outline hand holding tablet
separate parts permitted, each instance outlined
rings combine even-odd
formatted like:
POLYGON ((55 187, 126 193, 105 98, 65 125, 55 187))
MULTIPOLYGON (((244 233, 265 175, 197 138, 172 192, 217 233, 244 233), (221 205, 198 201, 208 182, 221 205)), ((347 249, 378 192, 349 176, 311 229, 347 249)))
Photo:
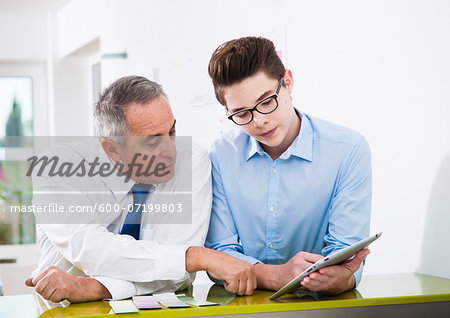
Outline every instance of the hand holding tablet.
POLYGON ((340 250, 333 253, 321 259, 312 265, 303 272, 280 289, 270 297, 271 300, 275 299, 285 294, 290 291, 299 287, 300 283, 303 279, 311 273, 317 271, 322 268, 328 266, 340 264, 347 260, 353 256, 359 251, 366 247, 381 236, 382 232, 374 235, 355 243, 352 245, 340 250))

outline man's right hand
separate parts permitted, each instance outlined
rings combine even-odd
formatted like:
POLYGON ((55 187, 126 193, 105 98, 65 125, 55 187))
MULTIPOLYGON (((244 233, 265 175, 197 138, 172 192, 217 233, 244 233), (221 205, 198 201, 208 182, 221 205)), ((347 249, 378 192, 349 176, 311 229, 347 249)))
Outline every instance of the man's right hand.
POLYGON ((101 300, 107 298, 111 298, 111 294, 100 282, 93 278, 89 277, 78 277, 68 273, 54 266, 50 266, 35 278, 29 278, 25 281, 25 285, 29 287, 35 287, 35 291, 41 295, 45 299, 55 302, 59 302, 66 299, 72 303, 101 300))
POLYGON ((256 273, 259 288, 271 290, 278 290, 305 270, 323 257, 322 255, 303 252, 299 252, 284 264, 280 265, 255 264, 255 275, 256 273))
POLYGON ((231 256, 225 253, 210 249, 201 247, 190 247, 186 252, 186 270, 189 272, 193 272, 201 270, 207 271, 213 278, 223 281, 224 287, 227 291, 240 295, 252 295, 257 285, 256 277, 253 265, 249 263, 231 256))

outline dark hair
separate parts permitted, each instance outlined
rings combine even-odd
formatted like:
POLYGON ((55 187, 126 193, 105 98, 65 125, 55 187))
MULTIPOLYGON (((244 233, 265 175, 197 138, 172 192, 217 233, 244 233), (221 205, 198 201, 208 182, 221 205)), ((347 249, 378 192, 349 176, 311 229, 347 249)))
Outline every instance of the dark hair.
POLYGON ((209 62, 208 71, 213 83, 216 97, 221 104, 225 106, 225 100, 223 94, 223 88, 239 82, 261 71, 265 72, 268 76, 277 80, 284 76, 285 68, 280 59, 277 53, 273 42, 265 38, 259 37, 244 37, 232 40, 224 43, 217 48, 213 53, 209 62))
POLYGON ((125 114, 125 108, 131 103, 145 104, 161 96, 167 100, 167 97, 162 88, 158 83, 151 81, 144 77, 138 76, 126 76, 117 80, 104 90, 95 106, 94 113, 96 132, 97 136, 128 136, 128 129, 125 114))

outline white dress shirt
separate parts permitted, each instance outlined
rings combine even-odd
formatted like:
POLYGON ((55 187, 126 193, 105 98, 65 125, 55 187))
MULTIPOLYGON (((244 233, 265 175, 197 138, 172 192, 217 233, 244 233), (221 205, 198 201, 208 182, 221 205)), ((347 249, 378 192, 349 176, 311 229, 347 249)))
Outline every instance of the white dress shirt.
MULTIPOLYGON (((154 193, 147 198, 147 203, 151 203, 153 197, 159 193, 177 193, 177 186, 185 173, 192 173, 192 220, 186 224, 154 224, 146 212, 142 214, 140 240, 135 240, 132 236, 119 234, 127 214, 126 211, 119 214, 119 218, 105 222, 94 222, 90 219, 86 224, 37 224, 37 237, 41 252, 38 268, 33 273, 33 278, 52 264, 75 275, 86 275, 95 278, 105 286, 111 294, 113 299, 120 299, 142 294, 180 290, 188 287, 195 277, 195 273, 190 274, 185 271, 185 253, 189 246, 203 246, 209 225, 212 195, 210 170, 211 166, 207 151, 193 142, 191 154, 178 152, 174 177, 166 183, 158 184, 154 193), (192 155, 192 171, 182 170, 180 166, 185 155, 192 155)), ((130 190, 134 182, 123 183, 124 177, 114 174, 108 177, 99 177, 79 178, 79 185, 69 186, 62 178, 33 176, 33 204, 38 205, 58 202, 58 196, 54 196, 51 200, 38 194, 85 189, 79 196, 79 205, 85 204, 91 205, 95 202, 126 207, 134 202, 130 190)), ((105 162, 110 161, 97 141, 82 151, 75 147, 62 147, 57 151, 60 158, 92 159, 96 154, 105 162)))

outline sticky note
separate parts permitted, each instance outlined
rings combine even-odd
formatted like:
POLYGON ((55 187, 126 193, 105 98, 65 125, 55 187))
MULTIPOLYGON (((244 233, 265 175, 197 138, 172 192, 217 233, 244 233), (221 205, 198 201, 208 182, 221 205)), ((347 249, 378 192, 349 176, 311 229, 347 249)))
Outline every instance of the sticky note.
POLYGON ((179 300, 185 303, 190 305, 199 307, 206 306, 211 306, 218 305, 220 304, 204 300, 198 300, 188 296, 184 294, 180 294, 176 296, 179 300))
POLYGON ((133 301, 137 308, 142 310, 147 309, 161 309, 161 307, 156 301, 153 296, 133 296, 133 301))
POLYGON ((182 302, 178 299, 174 293, 164 293, 160 294, 155 294, 153 295, 154 299, 160 303, 164 306, 168 308, 189 308, 190 306, 182 302))
POLYGON ((125 313, 134 313, 139 312, 132 300, 122 300, 118 301, 110 301, 109 304, 112 308, 112 309, 116 314, 125 313))

